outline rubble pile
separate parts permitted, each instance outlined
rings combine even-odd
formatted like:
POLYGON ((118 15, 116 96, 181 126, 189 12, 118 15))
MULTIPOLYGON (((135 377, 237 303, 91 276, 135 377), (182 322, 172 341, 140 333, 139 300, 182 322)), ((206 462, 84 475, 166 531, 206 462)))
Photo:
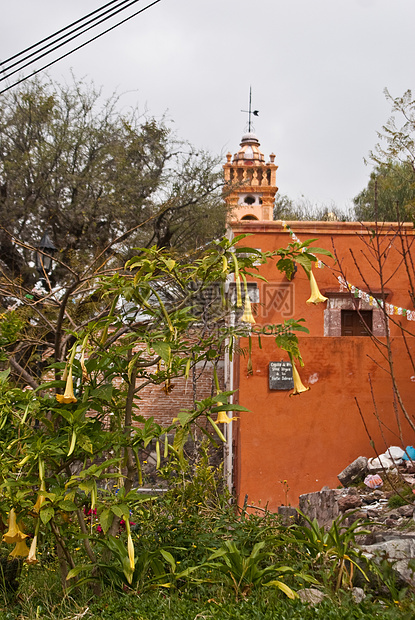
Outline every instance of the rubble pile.
POLYGON ((391 562, 400 578, 408 584, 415 587, 415 575, 411 568, 410 560, 415 558, 415 448, 409 446, 404 450, 393 445, 383 454, 371 459, 361 456, 344 469, 338 476, 343 488, 331 489, 325 486, 320 492, 301 495, 299 501, 299 510, 310 519, 316 518, 320 526, 329 527, 336 518, 343 515, 345 528, 359 518, 364 521, 364 528, 371 533, 361 535, 360 545, 368 557, 377 557, 386 556, 391 562))

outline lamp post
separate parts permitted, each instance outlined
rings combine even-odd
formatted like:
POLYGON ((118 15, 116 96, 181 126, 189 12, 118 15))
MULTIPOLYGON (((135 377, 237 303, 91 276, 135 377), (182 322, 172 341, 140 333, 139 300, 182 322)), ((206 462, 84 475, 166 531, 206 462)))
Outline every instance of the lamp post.
POLYGON ((52 272, 53 258, 57 250, 53 242, 46 231, 43 235, 41 240, 37 247, 39 249, 35 253, 34 259, 36 268, 38 272, 42 286, 46 289, 47 287, 47 277, 52 272))

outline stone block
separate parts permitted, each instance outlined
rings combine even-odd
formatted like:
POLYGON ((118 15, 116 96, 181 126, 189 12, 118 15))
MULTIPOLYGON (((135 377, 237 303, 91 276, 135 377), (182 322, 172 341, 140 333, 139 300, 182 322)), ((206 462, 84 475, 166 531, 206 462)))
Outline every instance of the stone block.
POLYGON ((311 520, 316 518, 320 527, 325 526, 330 526, 332 522, 339 514, 339 510, 337 500, 337 494, 335 490, 326 490, 318 492, 301 495, 299 499, 299 510, 311 520))
POLYGON ((368 458, 361 456, 354 461, 350 464, 339 474, 338 473, 338 478, 342 485, 346 487, 353 483, 363 480, 367 472, 368 462, 368 458))

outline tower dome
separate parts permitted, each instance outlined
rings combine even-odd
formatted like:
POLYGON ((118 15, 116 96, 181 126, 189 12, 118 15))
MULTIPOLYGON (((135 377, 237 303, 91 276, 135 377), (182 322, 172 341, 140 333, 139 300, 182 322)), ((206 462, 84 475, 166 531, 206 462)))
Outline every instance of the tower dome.
POLYGON ((277 188, 275 179, 277 166, 274 162, 275 154, 270 154, 270 161, 266 164, 264 155, 260 149, 260 143, 255 133, 249 132, 242 136, 239 149, 232 158, 231 152, 227 154, 227 162, 224 166, 225 181, 229 189, 229 193, 225 192, 225 199, 228 205, 231 219, 246 220, 258 220, 263 221, 272 220, 274 199, 277 188))
POLYGON ((263 154, 259 148, 260 144, 258 138, 254 133, 251 132, 244 135, 241 140, 240 147, 239 151, 234 155, 233 161, 234 163, 241 160, 249 161, 258 164, 265 164, 265 159, 263 154))

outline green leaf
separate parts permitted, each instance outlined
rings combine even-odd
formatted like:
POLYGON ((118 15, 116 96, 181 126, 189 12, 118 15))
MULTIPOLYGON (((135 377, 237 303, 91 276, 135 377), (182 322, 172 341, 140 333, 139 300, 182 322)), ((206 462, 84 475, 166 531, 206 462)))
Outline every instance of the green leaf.
POLYGON ((284 583, 278 580, 273 580, 268 582, 267 582, 263 585, 268 586, 274 586, 281 590, 283 593, 287 595, 287 597, 293 600, 297 598, 298 596, 291 588, 284 583))
POLYGON ((176 569, 176 563, 171 553, 165 550, 161 549, 160 552, 164 559, 169 563, 172 568, 172 572, 174 573, 176 569))
POLYGON ((82 448, 87 452, 91 454, 93 453, 93 445, 89 437, 83 434, 79 435, 77 439, 80 446, 82 448))
POLYGON ((77 510, 77 506, 73 501, 69 500, 64 500, 60 502, 59 501, 58 505, 61 510, 66 511, 73 511, 77 510))
POLYGON ((118 505, 115 505, 111 507, 111 510, 117 517, 122 518, 123 518, 123 512, 118 505))
POLYGON ((311 270, 312 266, 312 260, 305 254, 299 254, 299 255, 295 257, 295 261, 299 264, 308 272, 311 270))
POLYGON ((43 524, 46 525, 54 515, 55 513, 54 508, 51 506, 42 506, 41 510, 40 511, 40 517, 43 524))
POLYGON ((67 575, 66 580, 69 580, 75 577, 82 572, 92 570, 93 567, 89 565, 79 565, 70 570, 67 575))
POLYGON ((100 523, 104 532, 104 534, 106 534, 111 526, 113 521, 113 513, 110 509, 106 508, 101 512, 101 513, 99 517, 100 523))
POLYGON ((160 356, 166 364, 169 364, 171 355, 171 348, 169 344, 167 342, 163 341, 156 341, 151 344, 152 347, 156 353, 156 354, 160 356))
POLYGON ((334 258, 333 254, 329 251, 325 249, 317 247, 308 247, 307 250, 308 253, 319 254, 329 256, 332 258, 334 258))
POLYGON ((5 369, 7 370, 1 371, 0 372, 0 383, 4 383, 6 381, 10 374, 10 368, 5 369))

